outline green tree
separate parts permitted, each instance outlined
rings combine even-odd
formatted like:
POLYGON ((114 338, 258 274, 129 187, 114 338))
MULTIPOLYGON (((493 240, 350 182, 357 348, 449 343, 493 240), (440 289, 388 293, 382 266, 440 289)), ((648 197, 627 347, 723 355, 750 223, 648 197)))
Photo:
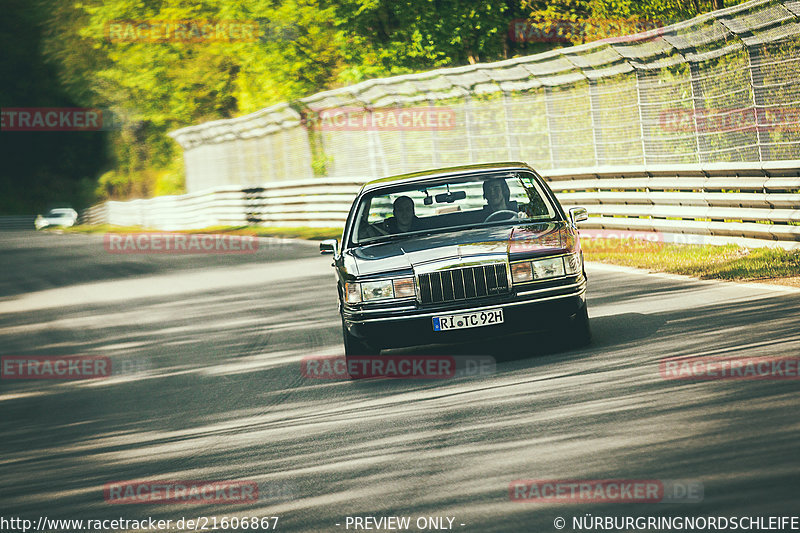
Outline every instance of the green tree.
MULTIPOLYGON (((95 179, 108 164, 106 153, 106 138, 102 132, 25 132, 0 130, 0 214, 30 214, 42 211, 57 204, 81 208, 94 201, 92 190, 95 179)), ((63 86, 56 69, 40 55, 48 34, 48 23, 52 14, 51 10, 58 8, 26 0, 5 0, 4 14, 0 19, 0 74, 4 82, 0 85, 0 108, 80 107, 86 104, 63 86)))
MULTIPOLYGON (((498 60, 644 29, 641 21, 668 22, 690 18, 721 3, 717 0, 340 0, 83 0, 37 1, 29 6, 20 0, 10 0, 15 8, 35 19, 42 34, 41 46, 31 38, 26 58, 41 48, 46 62, 39 61, 44 78, 57 80, 62 94, 78 105, 109 108, 122 119, 120 128, 107 134, 115 167, 101 176, 98 191, 101 197, 119 198, 181 191, 182 153, 167 134, 174 129, 211 120, 234 117, 285 101, 290 101, 324 90, 378 77, 498 60), (257 39, 199 40, 168 39, 161 42, 115 39, 111 28, 123 21, 257 21, 257 39), (509 32, 515 19, 535 20, 545 24, 563 23, 569 29, 566 42, 522 42, 509 32)), ((13 44, 3 59, 6 63, 18 62, 13 44)), ((21 79, 15 90, 25 94, 26 83, 21 79)), ((13 34, 13 19, 3 20, 13 34)), ((35 82, 32 94, 42 87, 35 82)))

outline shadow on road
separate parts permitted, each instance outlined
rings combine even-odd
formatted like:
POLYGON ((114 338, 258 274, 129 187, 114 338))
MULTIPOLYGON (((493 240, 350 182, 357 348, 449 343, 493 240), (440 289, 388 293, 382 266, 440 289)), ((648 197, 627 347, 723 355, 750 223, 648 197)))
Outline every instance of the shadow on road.
MULTIPOLYGON (((129 360, 133 372, 94 382, 1 382, 0 501, 5 514, 32 518, 46 512, 50 518, 178 517, 182 515, 282 515, 287 530, 320 530, 346 514, 456 514, 475 531, 549 528, 558 508, 509 502, 508 485, 513 479, 693 478, 706 484, 705 501, 692 507, 626 505, 625 514, 722 514, 779 512, 795 504, 793 479, 785 473, 796 468, 796 382, 676 382, 662 380, 657 367, 661 358, 692 354, 793 355, 800 345, 800 300, 780 295, 654 311, 592 317, 593 343, 584 349, 568 350, 544 343, 540 335, 515 339, 510 347, 495 342, 453 347, 430 347, 431 353, 493 355, 498 361, 495 374, 438 381, 323 381, 302 377, 299 360, 306 355, 341 355, 339 319, 330 275, 268 285, 217 290, 207 286, 181 298, 145 297, 111 305, 76 306, 4 316, 1 332, 5 354, 108 354, 116 364, 129 360), (135 479, 254 479, 263 487, 290 487, 279 497, 233 507, 220 505, 156 505, 116 506, 103 503, 103 483, 135 479)), ((652 281, 653 294, 683 291, 679 282, 652 281)), ((569 506, 566 511, 620 513, 619 506, 569 506)), ((645 282, 635 293, 622 286, 618 298, 649 298, 645 282)), ((614 301, 613 290, 603 286, 600 300, 614 301)))

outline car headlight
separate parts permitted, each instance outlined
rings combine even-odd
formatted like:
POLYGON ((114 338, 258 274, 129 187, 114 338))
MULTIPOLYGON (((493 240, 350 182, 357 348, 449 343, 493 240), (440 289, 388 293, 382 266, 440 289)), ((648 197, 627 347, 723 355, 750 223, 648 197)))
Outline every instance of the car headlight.
POLYGON ((522 283, 534 280, 532 267, 530 262, 525 262, 523 263, 516 263, 511 265, 512 279, 514 283, 522 283))
POLYGON ((516 263, 511 265, 512 282, 516 284, 551 278, 562 277, 566 275, 578 275, 582 270, 582 260, 579 252, 565 256, 550 258, 540 259, 528 262, 516 263))
POLYGON ((564 257, 565 265, 565 270, 567 275, 574 275, 579 274, 582 270, 582 258, 580 252, 564 257))
POLYGON ((406 278, 400 278, 392 280, 395 298, 404 298, 415 297, 416 293, 414 279, 410 277, 406 278))
POLYGON ((535 280, 564 276, 565 274, 564 262, 562 257, 542 259, 531 262, 535 280))
POLYGON ((361 300, 361 288, 359 283, 345 283, 345 293, 347 303, 359 303, 361 300))
POLYGON ((355 303, 395 299, 410 298, 415 297, 416 293, 414 281, 413 277, 408 277, 356 283, 345 283, 346 303, 355 303))
POLYGON ((393 297, 393 285, 391 280, 380 280, 382 281, 362 282, 361 285, 362 298, 364 302, 384 299, 389 299, 393 297))

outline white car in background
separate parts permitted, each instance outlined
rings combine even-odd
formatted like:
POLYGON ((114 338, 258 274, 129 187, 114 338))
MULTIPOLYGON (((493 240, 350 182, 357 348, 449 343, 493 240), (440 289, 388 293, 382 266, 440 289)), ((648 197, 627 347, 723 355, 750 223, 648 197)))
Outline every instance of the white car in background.
POLYGON ((50 226, 69 227, 73 226, 76 222, 78 218, 78 214, 73 208, 55 208, 42 215, 38 215, 35 220, 35 226, 37 230, 50 226))

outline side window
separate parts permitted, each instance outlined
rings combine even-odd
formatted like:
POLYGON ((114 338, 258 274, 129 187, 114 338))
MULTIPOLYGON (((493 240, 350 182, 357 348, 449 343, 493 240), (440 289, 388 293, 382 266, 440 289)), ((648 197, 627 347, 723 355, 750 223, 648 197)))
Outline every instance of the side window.
POLYGON ((370 227, 369 217, 371 212, 372 199, 368 198, 363 199, 359 206, 354 223, 351 242, 355 243, 359 243, 368 238, 375 236, 370 227))
POLYGON ((368 218, 368 222, 372 224, 379 223, 392 215, 392 199, 387 196, 377 196, 372 200, 368 218))
POLYGON ((510 201, 516 201, 520 205, 524 204, 529 202, 529 198, 526 189, 522 185, 518 179, 506 179, 510 192, 510 201))
POLYGON ((551 218, 555 217, 555 211, 548 200, 538 183, 535 179, 520 178, 512 181, 514 181, 516 186, 521 192, 522 198, 518 200, 522 210, 529 218, 551 218))

